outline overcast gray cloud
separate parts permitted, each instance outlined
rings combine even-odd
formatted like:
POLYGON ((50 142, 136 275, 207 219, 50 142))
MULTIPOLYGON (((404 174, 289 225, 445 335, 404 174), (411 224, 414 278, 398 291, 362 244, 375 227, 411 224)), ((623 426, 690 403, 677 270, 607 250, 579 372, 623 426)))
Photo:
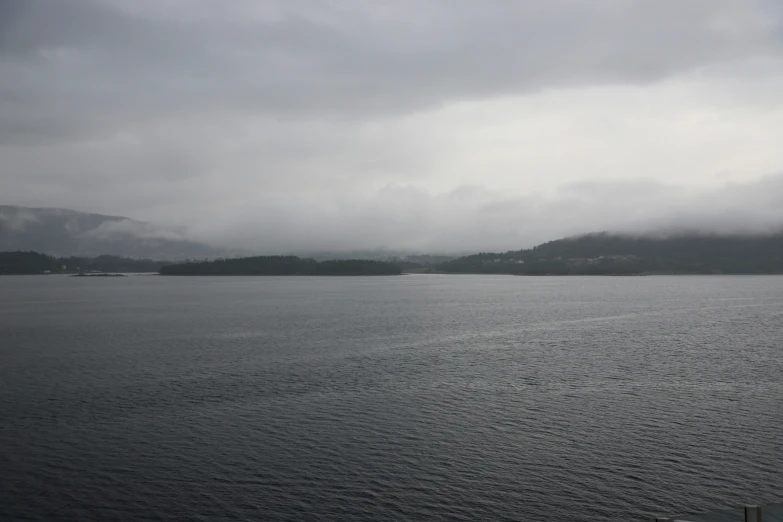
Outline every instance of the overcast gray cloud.
POLYGON ((768 227, 782 221, 765 191, 780 186, 774 174, 783 170, 783 152, 777 142, 783 126, 783 8, 778 1, 686 0, 677 3, 648 0, 413 1, 313 0, 250 1, 184 0, 0 0, 0 199, 3 203, 77 208, 189 226, 198 237, 253 243, 253 248, 286 249, 375 247, 433 249, 513 248, 558 235, 600 229, 685 226, 768 227))

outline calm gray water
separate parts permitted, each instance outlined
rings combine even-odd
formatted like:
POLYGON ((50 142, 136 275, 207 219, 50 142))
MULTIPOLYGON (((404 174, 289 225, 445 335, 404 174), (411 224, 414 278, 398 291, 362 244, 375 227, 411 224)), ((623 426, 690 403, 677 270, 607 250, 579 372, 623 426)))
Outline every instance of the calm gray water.
POLYGON ((181 278, 139 277, 92 279, 35 276, 0 278, 0 520, 243 520, 545 520, 567 521, 642 520, 651 516, 783 500, 783 277, 532 278, 495 276, 408 276, 384 278, 181 278))

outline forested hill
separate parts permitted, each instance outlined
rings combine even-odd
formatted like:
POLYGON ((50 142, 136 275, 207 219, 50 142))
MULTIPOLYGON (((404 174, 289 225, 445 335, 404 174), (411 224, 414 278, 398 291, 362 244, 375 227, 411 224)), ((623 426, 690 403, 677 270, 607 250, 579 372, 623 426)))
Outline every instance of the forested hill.
POLYGON ((367 260, 332 260, 319 262, 308 258, 300 258, 296 256, 258 256, 242 258, 224 259, 206 262, 193 262, 169 265, 161 268, 160 275, 338 275, 353 276, 376 275, 398 275, 402 272, 400 267, 391 263, 367 260))
POLYGON ((499 273, 536 275, 547 274, 565 275, 666 273, 671 274, 704 274, 717 273, 736 274, 783 273, 783 234, 759 236, 728 236, 688 234, 667 237, 645 236, 634 236, 600 233, 548 242, 528 250, 511 251, 504 253, 483 253, 459 258, 439 266, 439 270, 450 273, 499 273))

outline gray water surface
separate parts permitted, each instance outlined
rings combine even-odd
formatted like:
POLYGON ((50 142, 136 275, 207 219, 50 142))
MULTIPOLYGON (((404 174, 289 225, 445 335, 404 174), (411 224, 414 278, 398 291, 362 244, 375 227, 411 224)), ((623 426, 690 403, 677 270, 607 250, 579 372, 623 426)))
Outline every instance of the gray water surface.
POLYGON ((641 520, 653 516, 783 500, 783 277, 759 276, 584 278, 412 275, 368 278, 184 277, 71 278, 58 276, 0 277, 0 520, 243 520, 641 520))

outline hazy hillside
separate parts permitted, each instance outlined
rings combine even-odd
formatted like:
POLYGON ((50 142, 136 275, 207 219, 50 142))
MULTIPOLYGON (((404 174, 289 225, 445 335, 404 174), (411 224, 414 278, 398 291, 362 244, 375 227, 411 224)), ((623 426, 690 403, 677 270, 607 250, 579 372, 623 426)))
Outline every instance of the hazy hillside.
POLYGON ((528 250, 511 251, 503 253, 483 253, 462 257, 440 265, 439 269, 445 272, 458 273, 562 274, 627 274, 650 273, 783 273, 783 234, 763 235, 733 235, 729 236, 694 234, 682 234, 663 237, 649 235, 635 236, 601 233, 548 242, 528 250))
POLYGON ((137 258, 178 259, 215 256, 223 253, 207 245, 187 240, 174 232, 161 229, 149 224, 118 216, 112 216, 52 208, 32 208, 13 206, 0 206, 0 251, 35 251, 57 256, 94 256, 106 254, 137 258))

